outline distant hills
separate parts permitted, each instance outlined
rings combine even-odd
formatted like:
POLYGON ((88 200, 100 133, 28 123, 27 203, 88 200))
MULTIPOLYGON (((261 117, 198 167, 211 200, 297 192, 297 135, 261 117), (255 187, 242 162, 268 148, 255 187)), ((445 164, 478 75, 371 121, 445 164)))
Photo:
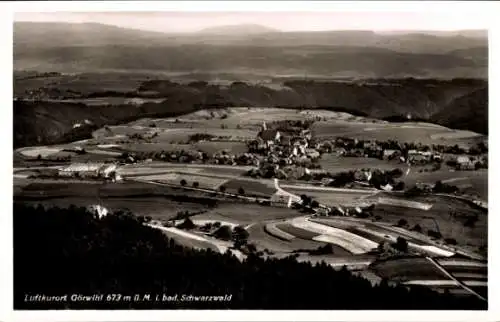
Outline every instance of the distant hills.
MULTIPOLYGON (((387 33, 383 34, 367 31, 282 32, 257 25, 219 26, 188 34, 164 33, 129 29, 99 24, 41 23, 15 22, 14 27, 14 70, 75 73, 81 72, 113 75, 114 71, 139 73, 144 76, 162 73, 169 75, 188 75, 188 80, 205 81, 223 78, 230 86, 209 84, 202 85, 174 84, 168 81, 170 76, 157 83, 144 82, 141 86, 160 93, 169 103, 147 104, 139 109, 133 106, 89 107, 82 105, 41 102, 14 102, 14 143, 16 147, 29 145, 57 143, 84 137, 89 133, 73 133, 72 126, 77 120, 88 119, 98 126, 106 124, 117 124, 144 117, 161 117, 178 115, 205 108, 219 108, 231 106, 272 106, 294 108, 323 108, 378 118, 391 117, 404 117, 409 113, 416 117, 453 128, 466 129, 481 133, 488 133, 488 39, 482 31, 387 33), (261 82, 271 82, 262 87, 261 82)), ((93 94, 83 92, 86 86, 70 83, 72 89, 84 95, 93 94)), ((58 87, 57 82, 49 81, 43 85, 50 90, 58 87)), ((112 94, 138 96, 137 92, 112 94)), ((95 81, 106 83, 99 75, 95 81)))
POLYGON ((268 33, 273 33, 280 32, 279 30, 256 24, 241 24, 239 25, 233 25, 217 26, 213 27, 205 28, 199 31, 198 34, 209 34, 230 35, 254 35, 268 33))
POLYGON ((439 36, 423 33, 397 34, 379 34, 369 31, 280 32, 273 29, 257 25, 224 26, 208 28, 196 33, 182 34, 153 32, 92 23, 76 24, 62 23, 15 22, 14 27, 14 69, 72 72, 85 71, 130 70, 177 72, 187 72, 248 73, 297 76, 302 75, 369 77, 439 77, 444 78, 463 77, 486 78, 488 57, 487 39, 469 31, 475 37, 468 37, 454 33, 439 36))

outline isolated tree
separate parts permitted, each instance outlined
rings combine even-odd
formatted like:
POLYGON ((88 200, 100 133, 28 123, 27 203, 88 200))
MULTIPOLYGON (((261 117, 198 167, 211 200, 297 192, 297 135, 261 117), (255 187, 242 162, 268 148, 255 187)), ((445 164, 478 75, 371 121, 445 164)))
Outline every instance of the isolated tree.
POLYGON ((394 243, 394 248, 402 252, 405 252, 405 254, 408 250, 408 243, 406 239, 402 237, 398 237, 395 244, 394 243))
POLYGON ((443 241, 446 241, 444 242, 450 245, 457 245, 457 243, 456 239, 452 238, 447 238, 443 241))
POLYGON ((196 226, 188 216, 182 223, 177 226, 177 228, 188 230, 194 229, 196 226))
POLYGON ((410 230, 421 233, 422 231, 422 227, 418 224, 417 224, 410 230))
POLYGON ((386 242, 385 241, 381 241, 378 245, 377 247, 377 251, 380 253, 384 253, 385 251, 386 246, 386 242))
POLYGON ((41 160, 42 158, 41 154, 39 154, 38 153, 37 160, 41 160))
POLYGON ((311 202, 311 198, 308 196, 304 194, 303 194, 300 196, 302 203, 303 206, 308 206, 310 203, 311 202))
POLYGON ((246 244, 249 236, 248 232, 241 226, 236 226, 238 227, 235 227, 232 233, 232 239, 234 242, 234 247, 237 249, 246 244))
POLYGON ((222 185, 222 186, 219 187, 219 191, 223 193, 226 191, 226 187, 222 185))
POLYGON ((394 187, 395 192, 396 191, 400 191, 404 190, 405 186, 405 185, 403 181, 399 181, 399 183, 398 181, 394 187))
POLYGON ((428 230, 428 236, 430 236, 430 237, 438 239, 442 237, 442 234, 440 232, 432 230, 428 230))
POLYGON ((243 195, 245 194, 245 189, 244 191, 243 187, 240 187, 238 190, 238 194, 243 195))
POLYGON ((186 186, 187 182, 185 179, 182 179, 180 182, 181 186, 186 186))
POLYGON ((196 182, 192 182, 194 183, 192 184, 194 188, 198 188, 199 186, 199 182, 195 181, 196 182))
POLYGON ((253 253, 257 251, 257 246, 256 248, 255 244, 251 243, 249 244, 247 244, 247 248, 248 252, 253 253))
POLYGON ((406 226, 408 223, 406 219, 400 219, 397 224, 397 226, 402 227, 406 226))

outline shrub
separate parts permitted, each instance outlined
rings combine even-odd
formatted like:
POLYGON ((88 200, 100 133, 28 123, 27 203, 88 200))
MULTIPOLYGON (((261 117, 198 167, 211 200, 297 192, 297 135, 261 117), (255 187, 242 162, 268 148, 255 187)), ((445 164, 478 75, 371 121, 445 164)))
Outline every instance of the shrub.
POLYGON ((422 231, 422 229, 420 225, 418 224, 417 224, 412 228, 411 229, 411 230, 417 232, 421 233, 422 231))
POLYGON ((228 241, 231 240, 232 236, 232 231, 230 227, 226 225, 223 225, 214 232, 213 235, 215 238, 228 241))
POLYGON ((242 246, 247 243, 247 242, 249 235, 247 231, 242 227, 238 226, 233 229, 232 236, 231 236, 234 243, 235 248, 239 249, 242 246))
POLYGON ((185 219, 184 220, 181 224, 177 225, 177 228, 181 229, 190 230, 195 228, 196 226, 189 217, 185 219))
POLYGON ((397 224, 398 227, 403 227, 407 225, 408 223, 406 219, 400 219, 397 224))
POLYGON ((428 230, 428 236, 430 236, 430 237, 438 239, 442 237, 442 234, 440 232, 432 230, 428 230))
POLYGON ((457 241, 453 238, 447 238, 443 241, 446 241, 444 242, 450 245, 457 245, 457 241))
POLYGON ((406 239, 402 237, 398 237, 396 243, 393 244, 393 247, 399 251, 404 252, 406 253, 408 250, 408 243, 406 239))

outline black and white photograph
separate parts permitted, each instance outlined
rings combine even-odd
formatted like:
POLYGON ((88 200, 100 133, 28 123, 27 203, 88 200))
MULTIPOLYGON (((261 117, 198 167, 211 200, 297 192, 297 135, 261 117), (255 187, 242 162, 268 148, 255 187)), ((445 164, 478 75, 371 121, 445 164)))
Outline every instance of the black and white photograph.
POLYGON ((15 11, 12 22, 13 250, 13 310, 449 310, 488 311, 488 187, 489 27, 461 19, 459 13, 368 11, 286 11, 286 1, 279 11, 211 11, 15 11))

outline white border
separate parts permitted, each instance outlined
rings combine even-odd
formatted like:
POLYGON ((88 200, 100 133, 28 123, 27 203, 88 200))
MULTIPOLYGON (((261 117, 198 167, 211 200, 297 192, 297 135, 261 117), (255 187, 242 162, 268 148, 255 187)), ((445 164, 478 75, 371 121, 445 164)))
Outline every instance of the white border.
POLYGON ((500 70, 498 60, 500 53, 500 32, 497 27, 495 19, 500 11, 500 2, 456 2, 452 1, 436 2, 356 1, 329 2, 323 1, 299 2, 263 1, 259 2, 239 1, 210 2, 206 1, 126 2, 37 2, 1 3, 0 18, 3 45, 0 52, 2 65, 0 96, 3 103, 0 108, 2 127, 6 134, 1 141, 3 151, 8 151, 1 160, 2 164, 2 185, 1 204, 5 207, 0 216, 0 247, 2 262, 0 266, 0 321, 159 321, 163 320, 182 321, 201 321, 205 320, 218 321, 256 320, 265 321, 398 321, 500 321, 499 280, 495 273, 499 272, 498 241, 497 227, 500 227, 500 210, 495 199, 496 187, 490 187, 489 208, 489 285, 490 291, 488 312, 402 311, 153 311, 58 311, 12 312, 12 303, 12 147, 12 12, 88 11, 255 11, 294 11, 327 11, 374 12, 378 11, 433 12, 446 13, 452 15, 468 13, 470 19, 475 19, 490 32, 490 138, 490 175, 489 182, 495 184, 500 181, 500 173, 495 166, 500 159, 499 155, 497 123, 499 114, 500 103, 498 94, 500 70))

